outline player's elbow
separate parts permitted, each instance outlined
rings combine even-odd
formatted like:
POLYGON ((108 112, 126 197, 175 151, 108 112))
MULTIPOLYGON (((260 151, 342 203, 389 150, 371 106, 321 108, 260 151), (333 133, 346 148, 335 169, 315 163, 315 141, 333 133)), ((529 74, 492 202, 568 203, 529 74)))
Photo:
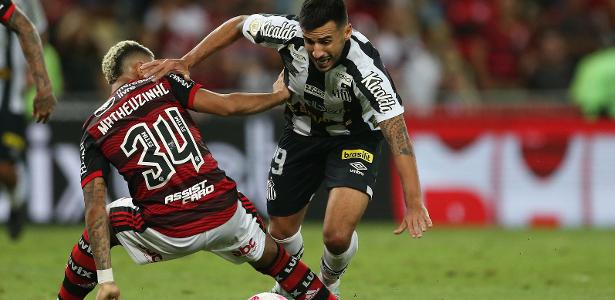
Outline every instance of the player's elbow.
POLYGON ((233 26, 239 34, 240 33, 241 33, 245 21, 248 17, 248 15, 239 15, 237 16, 232 18, 228 21, 229 23, 235 25, 233 26))
POLYGON ((232 100, 227 98, 218 108, 215 113, 216 115, 225 117, 237 115, 241 113, 241 111, 236 102, 232 100))

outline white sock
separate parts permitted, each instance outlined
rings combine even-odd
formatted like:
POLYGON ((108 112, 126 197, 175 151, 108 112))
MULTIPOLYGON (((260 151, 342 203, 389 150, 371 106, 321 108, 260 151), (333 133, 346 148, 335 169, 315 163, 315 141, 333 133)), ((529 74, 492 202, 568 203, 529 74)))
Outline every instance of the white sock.
POLYGON ((348 249, 344 252, 338 255, 331 253, 325 246, 323 255, 321 261, 321 273, 323 281, 326 285, 330 285, 337 281, 345 271, 349 263, 356 253, 358 249, 358 236, 355 230, 352 235, 351 241, 348 249))
POLYGON ((303 255, 304 249, 304 244, 301 232, 301 226, 298 232, 291 236, 285 239, 279 240, 272 237, 274 241, 283 246, 288 253, 300 259, 303 255))

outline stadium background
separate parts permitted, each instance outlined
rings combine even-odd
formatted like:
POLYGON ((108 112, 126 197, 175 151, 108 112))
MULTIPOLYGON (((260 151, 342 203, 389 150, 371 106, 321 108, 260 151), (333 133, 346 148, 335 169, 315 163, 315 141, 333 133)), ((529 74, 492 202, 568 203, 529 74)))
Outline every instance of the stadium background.
MULTIPOLYGON (((426 202, 436 224, 457 224, 523 226, 571 226, 594 225, 607 227, 615 225, 615 125, 608 117, 615 114, 615 86, 612 82, 615 67, 605 68, 598 66, 614 65, 615 0, 553 0, 529 1, 499 0, 403 1, 348 0, 351 23, 375 44, 396 83, 405 105, 407 121, 414 140, 426 202)), ((107 49, 120 39, 140 40, 160 57, 179 57, 190 49, 207 33, 232 16, 257 12, 296 13, 301 1, 264 0, 256 1, 153 1, 141 0, 129 1, 55 0, 42 2, 49 24, 45 37, 47 57, 61 102, 49 125, 31 125, 28 131, 29 219, 35 223, 80 223, 83 218, 83 206, 78 171, 78 144, 81 122, 107 97, 109 90, 100 73, 100 59, 107 49)), ((267 170, 282 124, 280 109, 251 117, 223 119, 209 116, 195 116, 214 155, 247 195, 263 209, 267 170)), ((192 71, 192 78, 214 91, 268 91, 280 67, 280 59, 274 51, 254 46, 243 40, 202 63, 192 71)), ((365 219, 389 220, 399 216, 402 208, 393 167, 383 165, 374 197, 365 219)), ((111 199, 128 194, 117 175, 112 184, 111 199)), ((310 213, 311 218, 321 217, 324 203, 321 191, 310 213)), ((0 199, 0 222, 7 219, 9 203, 0 199)))
MULTIPOLYGON (((381 167, 375 197, 358 229, 361 239, 360 250, 343 280, 342 297, 356 299, 539 299, 615 299, 612 252, 615 220, 615 117, 615 61, 614 48, 615 0, 346 0, 354 27, 367 35, 379 50, 405 102, 407 121, 415 144, 424 194, 436 227, 419 240, 391 234, 400 211, 399 190, 390 164, 381 167)), ((78 143, 82 121, 107 97, 109 91, 100 74, 99 60, 110 45, 127 38, 140 40, 162 57, 179 57, 222 21, 239 14, 259 12, 297 12, 300 1, 270 0, 181 1, 149 0, 42 0, 48 20, 46 57, 60 102, 49 125, 32 124, 28 130, 29 218, 31 222, 18 242, 10 241, 7 234, 0 234, 0 299, 55 299, 69 251, 83 230, 83 202, 79 179, 78 143)), ((243 299, 271 287, 270 277, 256 275, 247 265, 233 266, 208 253, 148 266, 135 266, 122 248, 113 249, 113 266, 123 299, 243 299)), ((241 187, 262 209, 268 165, 283 123, 280 109, 247 118, 219 118, 201 115, 196 116, 213 154, 241 187)), ((191 76, 215 91, 268 91, 280 67, 278 54, 241 41, 194 69, 191 76)), ((306 243, 305 261, 318 267, 322 247, 320 220, 325 202, 321 191, 302 230, 306 243)), ((111 181, 111 199, 127 194, 118 175, 111 181)), ((8 203, 0 195, 0 224, 8 216, 8 203)))

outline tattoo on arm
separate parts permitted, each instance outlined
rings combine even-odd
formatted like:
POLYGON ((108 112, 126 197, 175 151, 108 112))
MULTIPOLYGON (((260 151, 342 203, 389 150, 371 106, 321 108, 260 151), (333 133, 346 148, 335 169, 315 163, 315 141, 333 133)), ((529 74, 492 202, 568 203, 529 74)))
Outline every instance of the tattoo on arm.
POLYGON ((379 124, 385 138, 389 144, 391 150, 393 154, 415 156, 412 145, 409 138, 405 122, 402 115, 400 115, 384 121, 379 124))
POLYGON ((106 189, 106 185, 103 178, 95 178, 85 186, 83 190, 86 209, 86 226, 90 239, 93 254, 97 269, 107 269, 111 267, 110 250, 110 238, 108 218, 105 207, 106 189))
POLYGON ((51 91, 51 85, 48 76, 43 56, 42 43, 38 33, 31 22, 22 12, 19 8, 16 8, 8 23, 9 28, 17 32, 22 49, 30 67, 38 91, 51 91))

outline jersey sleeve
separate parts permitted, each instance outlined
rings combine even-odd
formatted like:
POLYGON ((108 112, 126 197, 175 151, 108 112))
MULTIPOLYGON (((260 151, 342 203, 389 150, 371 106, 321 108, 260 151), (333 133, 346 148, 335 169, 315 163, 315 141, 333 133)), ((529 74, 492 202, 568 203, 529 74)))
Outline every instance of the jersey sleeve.
POLYGON ((298 22, 292 15, 283 16, 277 15, 254 14, 249 16, 244 22, 242 31, 244 35, 250 42, 271 48, 281 49, 287 42, 296 37, 302 38, 302 32, 298 22))
POLYGON ((370 64, 359 68, 358 78, 355 78, 355 93, 362 103, 368 104, 374 112, 374 117, 378 123, 402 114, 405 111, 400 98, 391 79, 377 57, 375 64, 370 64), (377 67, 378 63, 381 67, 377 67))
POLYGON ((15 4, 10 0, 0 0, 0 22, 3 24, 7 24, 15 10, 15 4))
POLYGON ((92 180, 98 177, 108 178, 106 177, 109 172, 109 162, 95 143, 93 138, 85 129, 80 145, 80 151, 81 165, 80 169, 81 179, 81 186, 83 187, 92 180))
POLYGON ((171 91, 174 96, 180 103, 184 107, 189 109, 193 109, 193 103, 196 92, 203 86, 191 80, 185 80, 182 76, 177 74, 172 73, 164 77, 168 82, 170 86, 171 91))

